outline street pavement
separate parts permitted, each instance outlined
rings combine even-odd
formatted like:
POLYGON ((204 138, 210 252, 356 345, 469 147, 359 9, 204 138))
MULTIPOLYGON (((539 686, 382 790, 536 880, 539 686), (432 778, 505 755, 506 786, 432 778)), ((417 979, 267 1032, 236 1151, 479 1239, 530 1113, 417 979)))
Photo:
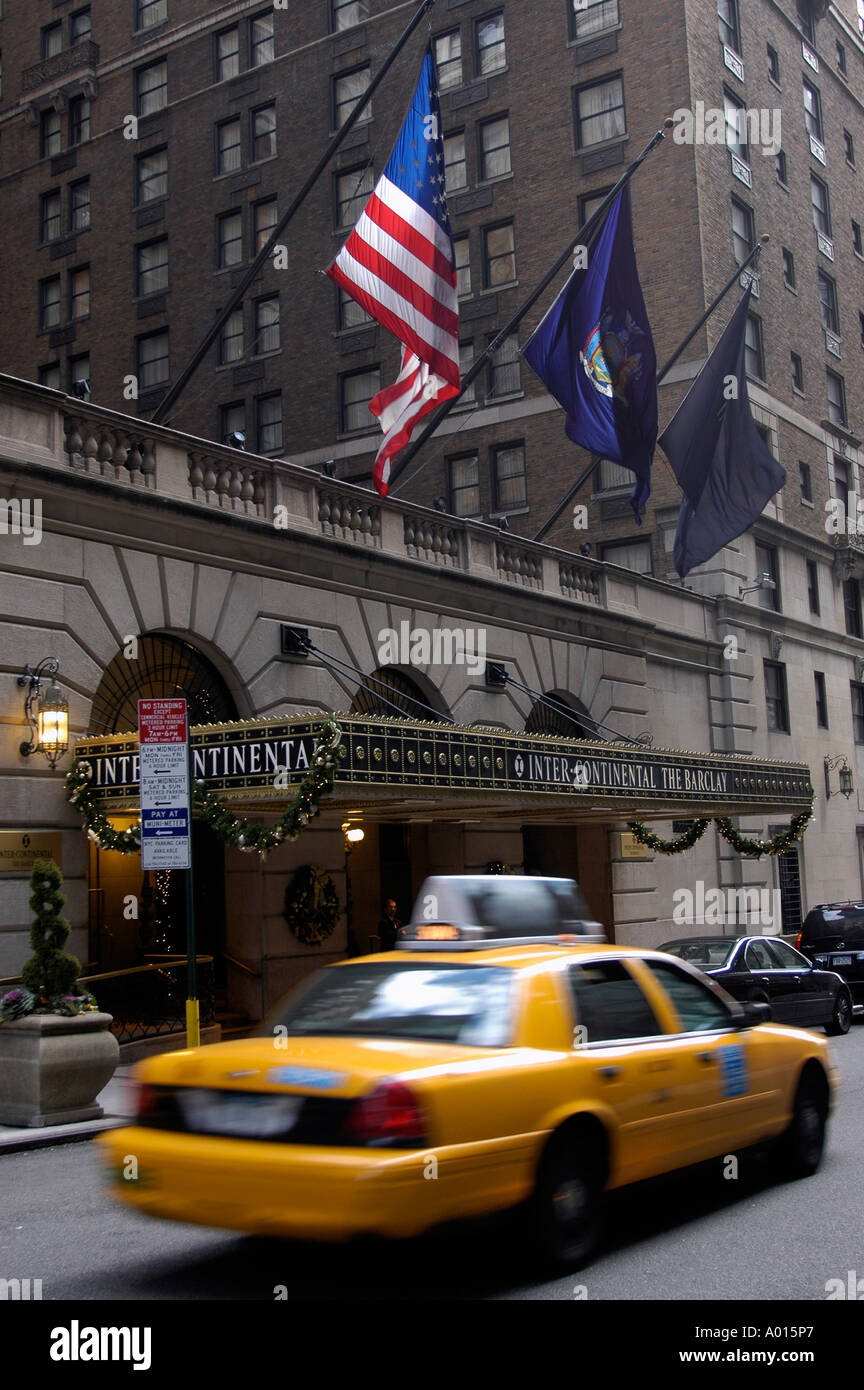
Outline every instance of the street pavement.
POLYGON ((825 1300, 828 1280, 864 1279, 864 1024, 856 1023, 848 1036, 831 1041, 842 1082, 823 1165, 815 1176, 799 1182, 774 1182, 770 1158, 736 1181, 723 1180, 720 1163, 613 1195, 606 1246, 588 1270, 549 1282, 539 1281, 511 1222, 456 1228, 404 1244, 370 1241, 350 1246, 320 1246, 258 1239, 149 1219, 111 1203, 103 1190, 97 1144, 86 1142, 0 1154, 0 1278, 41 1279, 43 1300, 273 1300, 284 1287, 288 1299, 402 1301, 452 1299, 555 1300, 825 1300))

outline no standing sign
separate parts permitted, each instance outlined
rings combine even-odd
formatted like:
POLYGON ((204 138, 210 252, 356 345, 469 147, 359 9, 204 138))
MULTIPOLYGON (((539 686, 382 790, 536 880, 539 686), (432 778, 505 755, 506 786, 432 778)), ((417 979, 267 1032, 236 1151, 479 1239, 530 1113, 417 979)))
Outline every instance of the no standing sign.
POLYGON ((138 701, 142 869, 187 869, 191 868, 187 708, 186 699, 147 699, 138 701))

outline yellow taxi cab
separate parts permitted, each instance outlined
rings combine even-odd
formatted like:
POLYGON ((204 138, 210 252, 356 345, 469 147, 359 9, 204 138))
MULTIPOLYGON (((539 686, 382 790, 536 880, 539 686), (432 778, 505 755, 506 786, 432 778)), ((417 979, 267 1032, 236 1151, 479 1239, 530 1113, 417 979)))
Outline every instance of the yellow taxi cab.
POLYGON ((601 944, 570 880, 463 877, 428 879, 395 951, 347 960, 318 971, 279 1007, 262 1036, 159 1056, 138 1065, 140 1097, 134 1124, 101 1137, 112 1195, 151 1216, 261 1234, 337 1240, 364 1233, 407 1238, 445 1221, 522 1206, 539 1247, 559 1267, 577 1268, 589 1259, 598 1243, 605 1192, 776 1139, 785 1172, 807 1176, 819 1166, 836 1079, 826 1040, 808 1031, 764 1022, 765 1006, 740 1004, 694 967, 657 951, 601 944))

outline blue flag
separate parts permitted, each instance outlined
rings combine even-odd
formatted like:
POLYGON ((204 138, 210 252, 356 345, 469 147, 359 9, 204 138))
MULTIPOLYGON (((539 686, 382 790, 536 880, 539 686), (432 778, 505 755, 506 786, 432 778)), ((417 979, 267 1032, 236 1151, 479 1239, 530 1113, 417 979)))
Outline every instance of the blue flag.
POLYGON ((675 568, 682 578, 744 532, 758 519, 768 501, 786 482, 786 471, 773 457, 757 430, 750 409, 745 372, 745 337, 751 290, 747 289, 723 333, 659 441, 666 454, 684 494, 674 545, 675 568))
POLYGON ((658 429, 656 355, 638 276, 632 234, 629 191, 626 185, 615 199, 590 253, 588 269, 576 269, 523 349, 526 359, 567 414, 566 433, 573 442, 634 472, 636 479, 631 499, 637 521, 650 491, 650 467, 658 429))

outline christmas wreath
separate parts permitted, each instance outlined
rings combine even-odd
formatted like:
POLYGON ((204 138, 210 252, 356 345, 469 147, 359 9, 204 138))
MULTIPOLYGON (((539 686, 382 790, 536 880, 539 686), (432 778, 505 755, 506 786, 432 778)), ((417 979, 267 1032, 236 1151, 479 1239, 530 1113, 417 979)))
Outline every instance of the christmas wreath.
POLYGON ((290 929, 303 944, 318 945, 333 933, 340 911, 340 904, 332 879, 322 870, 312 864, 299 867, 286 890, 283 915, 290 929))
POLYGON ((681 853, 692 847, 704 834, 711 821, 707 819, 702 818, 694 820, 685 832, 671 840, 664 840, 649 830, 642 822, 630 822, 628 827, 632 832, 639 843, 656 852, 666 855, 673 855, 681 853))
MULTIPOLYGON (((196 779, 192 788, 192 807, 227 844, 245 851, 258 851, 262 856, 286 840, 295 840, 303 829, 319 812, 319 799, 332 791, 336 766, 345 753, 341 740, 341 728, 334 719, 324 719, 309 770, 298 785, 295 799, 278 820, 270 825, 233 815, 201 779, 196 779)), ((68 799, 80 813, 88 836, 102 849, 128 854, 140 850, 140 821, 119 832, 112 826, 108 818, 95 804, 92 763, 76 758, 66 780, 68 799)))
MULTIPOLYGON (((765 855, 774 856, 781 855, 801 839, 813 816, 814 795, 811 791, 810 807, 794 817, 786 828, 778 832, 768 840, 747 837, 734 827, 729 817, 715 818, 718 831, 730 846, 745 857, 760 858, 765 855)), ((644 824, 630 821, 629 828, 639 842, 658 853, 673 855, 688 849, 700 839, 711 822, 707 819, 696 819, 684 834, 670 841, 663 840, 648 830, 644 824)))

